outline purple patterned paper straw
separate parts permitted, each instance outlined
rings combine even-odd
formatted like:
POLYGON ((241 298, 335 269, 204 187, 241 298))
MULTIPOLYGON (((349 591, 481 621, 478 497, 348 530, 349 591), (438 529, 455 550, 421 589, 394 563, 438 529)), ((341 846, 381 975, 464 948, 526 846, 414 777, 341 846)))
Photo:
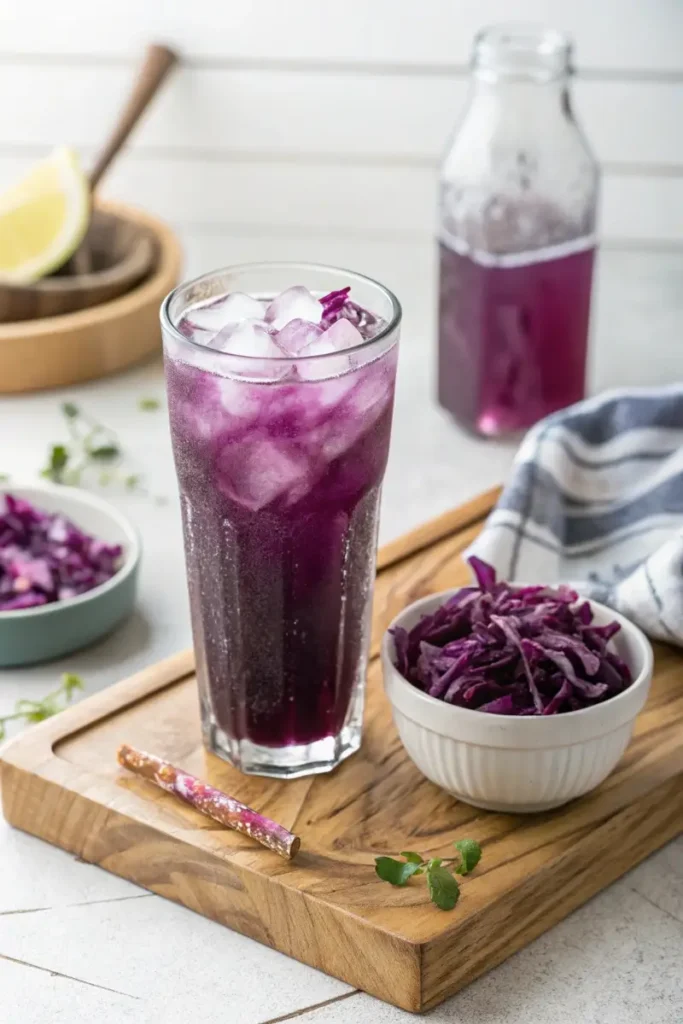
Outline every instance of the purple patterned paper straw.
POLYGON ((300 839, 280 825, 219 790, 156 756, 133 748, 124 744, 119 748, 117 756, 120 765, 181 799, 205 815, 227 827, 245 834, 286 859, 292 859, 300 848, 300 839))

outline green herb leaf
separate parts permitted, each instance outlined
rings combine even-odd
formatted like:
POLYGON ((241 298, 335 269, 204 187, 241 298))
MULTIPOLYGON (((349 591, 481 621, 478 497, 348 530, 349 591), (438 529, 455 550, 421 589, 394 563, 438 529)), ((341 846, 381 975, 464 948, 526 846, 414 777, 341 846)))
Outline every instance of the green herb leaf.
POLYGON ((98 461, 111 461, 117 458, 121 455, 121 451, 118 445, 111 443, 109 444, 104 444, 89 450, 89 455, 91 459, 98 461))
MULTIPOLYGON (((122 465, 124 454, 119 438, 115 432, 83 411, 73 402, 65 402, 60 406, 69 434, 68 444, 52 444, 49 449, 46 469, 42 469, 42 475, 59 484, 84 485, 92 479, 102 487, 115 483, 130 490, 138 488, 142 480, 139 474, 126 473, 122 465)), ((161 403, 153 397, 139 400, 148 409, 156 408, 161 403)))
POLYGON ((29 723, 42 721, 56 714, 59 709, 57 703, 57 696, 55 692, 46 696, 42 701, 38 702, 27 700, 18 700, 15 706, 15 711, 29 723))
POLYGON ((10 474, 2 472, 0 472, 0 483, 7 482, 11 479, 10 474))
POLYGON ((61 680, 61 684, 66 700, 70 701, 75 691, 82 691, 84 688, 84 684, 82 679, 79 675, 72 673, 64 673, 61 680))
POLYGON ((68 419, 76 419, 80 415, 80 411, 77 405, 72 402, 62 403, 61 410, 64 416, 68 419))
POLYGON ((48 455, 48 461, 47 465, 42 471, 43 476, 57 483, 61 482, 63 477, 64 472, 69 460, 69 453, 67 448, 61 444, 53 444, 50 448, 48 455))
POLYGON ((454 845, 461 855, 461 861, 459 865, 455 866, 455 871, 462 875, 469 874, 477 865, 481 858, 482 852, 480 844, 474 840, 470 839, 464 839, 455 842, 454 845))
POLYGON ((71 702, 74 692, 84 688, 83 680, 77 675, 72 673, 64 673, 61 678, 60 685, 53 691, 49 693, 40 701, 22 699, 16 702, 14 712, 8 715, 0 717, 0 740, 4 739, 6 732, 6 722, 22 718, 27 723, 41 722, 63 710, 65 705, 71 702))
POLYGON ((427 880, 431 901, 444 911, 453 909, 458 900, 460 893, 459 884, 450 872, 442 866, 440 861, 437 859, 429 862, 427 873, 427 880))
POLYGON ((383 856, 375 858, 376 868, 376 873, 380 879, 386 881, 395 886, 404 886, 412 875, 419 871, 420 867, 418 863, 402 862, 390 857, 383 856))
POLYGON ((400 861, 387 856, 375 858, 377 876, 397 886, 404 886, 412 875, 426 874, 429 893, 432 902, 441 909, 446 911, 454 908, 459 898, 460 892, 459 882, 452 874, 453 870, 465 875, 474 869, 479 862, 482 853, 480 845, 472 839, 464 839, 453 843, 460 854, 460 858, 432 858, 427 861, 419 854, 413 851, 402 851, 401 856, 406 860, 400 861), (458 859, 458 865, 453 864, 458 859))
POLYGON ((140 399, 138 404, 141 411, 155 411, 160 407, 160 403, 158 399, 151 397, 144 397, 140 399))

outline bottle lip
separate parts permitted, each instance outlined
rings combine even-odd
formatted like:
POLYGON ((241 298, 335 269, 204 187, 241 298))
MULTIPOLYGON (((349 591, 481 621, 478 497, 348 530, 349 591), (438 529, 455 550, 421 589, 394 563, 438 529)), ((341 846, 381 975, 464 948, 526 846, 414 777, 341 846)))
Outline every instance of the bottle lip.
POLYGON ((475 37, 472 58, 472 67, 476 76, 492 81, 503 78, 522 80, 546 81, 572 74, 573 41, 569 35, 559 30, 532 23, 511 23, 494 24, 481 30, 475 37))

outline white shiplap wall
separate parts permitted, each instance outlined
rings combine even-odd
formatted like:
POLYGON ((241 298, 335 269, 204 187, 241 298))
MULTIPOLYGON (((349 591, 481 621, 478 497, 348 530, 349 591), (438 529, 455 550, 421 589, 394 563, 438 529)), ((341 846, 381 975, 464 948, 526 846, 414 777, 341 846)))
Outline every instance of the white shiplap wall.
POLYGON ((620 244, 683 246, 683 0, 517 0, 346 0, 342 5, 325 0, 254 0, 230 5, 221 0, 59 0, 0 0, 0 185, 9 182, 30 161, 59 140, 75 144, 89 160, 117 112, 145 41, 168 41, 182 52, 186 65, 170 84, 106 183, 105 192, 150 208, 181 228, 190 248, 202 236, 230 233, 244 237, 345 237, 423 239, 434 230, 435 173, 440 151, 464 98, 470 38, 482 23, 511 18, 545 21, 571 31, 576 38, 579 73, 575 84, 576 108, 604 167, 603 236, 620 244))

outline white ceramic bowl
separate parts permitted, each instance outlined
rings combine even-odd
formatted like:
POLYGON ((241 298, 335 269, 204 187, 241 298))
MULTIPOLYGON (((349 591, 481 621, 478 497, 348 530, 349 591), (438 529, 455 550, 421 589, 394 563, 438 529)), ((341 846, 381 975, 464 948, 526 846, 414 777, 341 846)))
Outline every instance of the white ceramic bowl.
MULTIPOLYGON (((616 620, 622 628, 612 641, 614 649, 630 666, 634 681, 628 689, 605 702, 586 709, 545 717, 512 717, 456 707, 425 694, 405 679, 395 667, 395 644, 389 630, 384 637, 381 651, 385 689, 392 706, 394 720, 405 749, 418 768, 432 781, 467 803, 490 810, 515 813, 542 811, 557 807, 596 788, 614 768, 629 743, 636 717, 646 701, 652 677, 653 655, 650 643, 639 628, 606 606, 590 601, 597 626, 616 620)), ((393 620, 391 625, 411 629, 421 617, 432 612, 457 590, 450 590, 414 602, 393 620)))
POLYGON ((137 532, 123 515, 106 501, 81 489, 49 484, 14 485, 8 482, 0 487, 0 493, 11 493, 48 512, 61 512, 84 531, 111 544, 121 544, 123 548, 123 563, 116 573, 104 583, 80 595, 33 608, 0 612, 0 667, 18 666, 54 659, 81 648, 109 633, 132 611, 135 601, 141 550, 137 532))

